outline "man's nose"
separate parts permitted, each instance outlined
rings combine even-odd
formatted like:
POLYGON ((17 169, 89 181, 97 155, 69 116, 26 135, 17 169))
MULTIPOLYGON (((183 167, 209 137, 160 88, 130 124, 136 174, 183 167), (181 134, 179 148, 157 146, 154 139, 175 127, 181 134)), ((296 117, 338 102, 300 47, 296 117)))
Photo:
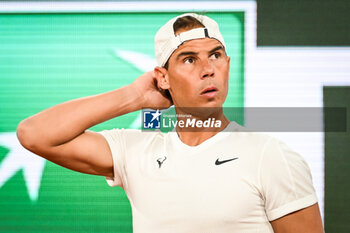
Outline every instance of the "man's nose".
POLYGON ((212 63, 211 65, 211 62, 207 60, 208 61, 203 61, 203 69, 201 77, 204 78, 213 77, 214 75, 214 67, 212 63))

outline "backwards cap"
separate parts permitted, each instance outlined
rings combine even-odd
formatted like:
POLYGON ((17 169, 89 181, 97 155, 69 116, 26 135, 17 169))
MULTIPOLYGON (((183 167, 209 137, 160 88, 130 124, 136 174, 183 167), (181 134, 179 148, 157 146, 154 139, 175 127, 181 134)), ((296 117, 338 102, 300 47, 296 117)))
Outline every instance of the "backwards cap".
POLYGON ((186 41, 196 39, 201 39, 206 37, 215 39, 219 41, 225 47, 225 43, 223 38, 219 30, 218 24, 212 19, 206 16, 193 13, 186 13, 171 19, 163 26, 159 29, 155 36, 155 53, 158 65, 162 68, 164 66, 172 54, 180 45, 186 41), (197 28, 186 31, 181 33, 176 36, 173 27, 174 24, 177 19, 185 16, 191 16, 193 17, 203 24, 205 28, 197 28))

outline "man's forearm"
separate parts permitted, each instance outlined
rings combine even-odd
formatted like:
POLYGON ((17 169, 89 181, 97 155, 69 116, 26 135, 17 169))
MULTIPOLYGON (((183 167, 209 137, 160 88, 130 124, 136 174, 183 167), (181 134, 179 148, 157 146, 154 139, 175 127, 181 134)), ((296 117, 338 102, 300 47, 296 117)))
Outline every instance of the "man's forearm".
POLYGON ((115 117, 141 109, 141 99, 132 91, 130 86, 125 86, 125 87, 102 94, 75 99, 49 108, 30 117, 22 121, 17 128, 18 136, 21 142, 25 140, 29 143, 39 142, 46 145, 55 146, 65 143, 71 140, 82 133, 87 129, 95 125, 115 117))

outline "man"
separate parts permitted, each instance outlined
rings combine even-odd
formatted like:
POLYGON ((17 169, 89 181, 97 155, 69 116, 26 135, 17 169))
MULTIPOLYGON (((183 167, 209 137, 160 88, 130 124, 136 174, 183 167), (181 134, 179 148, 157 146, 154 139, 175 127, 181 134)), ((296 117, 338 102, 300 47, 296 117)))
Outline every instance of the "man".
POLYGON ((64 167, 83 173, 105 176, 111 186, 119 185, 124 189, 130 201, 132 208, 134 232, 175 232, 221 233, 230 232, 323 233, 317 199, 312 184, 310 172, 304 160, 278 140, 262 134, 242 132, 242 127, 224 117, 222 109, 228 90, 230 59, 226 54, 224 41, 215 20, 195 14, 184 14, 168 21, 157 33, 155 39, 156 58, 159 66, 152 71, 143 74, 130 85, 102 94, 69 101, 50 108, 24 120, 19 125, 17 131, 18 138, 24 147, 45 158, 64 167), (209 130, 199 125, 190 128, 177 125, 176 132, 165 134, 158 132, 142 132, 138 130, 108 130, 97 133, 86 129, 109 119, 144 108, 162 109, 167 108, 174 104, 180 121, 183 115, 190 115, 190 120, 199 121, 214 119, 221 123, 209 130))

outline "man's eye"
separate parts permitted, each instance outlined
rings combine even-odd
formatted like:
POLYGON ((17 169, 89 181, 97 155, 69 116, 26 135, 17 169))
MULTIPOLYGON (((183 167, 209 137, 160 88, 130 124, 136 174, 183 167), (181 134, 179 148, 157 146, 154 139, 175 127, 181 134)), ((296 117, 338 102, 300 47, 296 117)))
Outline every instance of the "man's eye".
POLYGON ((194 59, 190 57, 188 59, 187 57, 184 61, 184 63, 191 64, 194 62, 194 59))
POLYGON ((220 54, 218 53, 214 53, 209 57, 212 59, 218 59, 220 56, 220 54))

